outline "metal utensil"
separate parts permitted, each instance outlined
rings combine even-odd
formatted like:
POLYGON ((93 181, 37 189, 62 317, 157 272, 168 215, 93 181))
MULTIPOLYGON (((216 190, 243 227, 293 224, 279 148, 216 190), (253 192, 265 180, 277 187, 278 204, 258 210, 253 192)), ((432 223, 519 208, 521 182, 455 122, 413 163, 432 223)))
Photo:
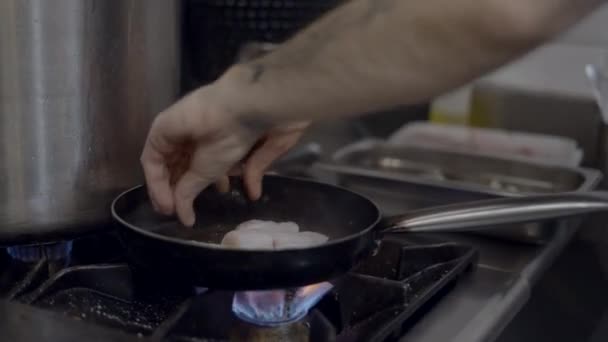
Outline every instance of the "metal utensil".
POLYGON ((505 198, 471 202, 418 210, 410 213, 389 218, 390 227, 384 229, 383 233, 420 232, 428 233, 433 232, 460 232, 474 230, 493 229, 498 225, 506 224, 531 222, 557 218, 575 216, 587 213, 608 210, 608 193, 597 191, 584 193, 569 193, 513 198, 505 198))
POLYGON ((603 123, 601 127, 601 133, 598 145, 598 155, 597 159, 600 167, 605 173, 608 169, 608 74, 599 67, 592 64, 590 64, 585 66, 585 73, 591 85, 592 92, 595 98, 603 123))
POLYGON ((247 201, 239 182, 233 184, 233 191, 225 196, 209 188, 201 194, 195 205, 198 220, 193 230, 183 227, 176 219, 159 216, 150 205, 145 188, 139 186, 120 195, 112 205, 113 215, 125 229, 121 230, 132 266, 160 276, 180 278, 204 287, 240 290, 297 287, 331 279, 348 271, 377 247, 382 235, 394 233, 453 231, 480 229, 494 229, 499 224, 534 221, 608 210, 608 194, 600 192, 586 193, 573 193, 490 200, 440 207, 412 212, 382 220, 380 212, 371 200, 343 188, 316 182, 277 176, 267 176, 264 181, 264 194, 261 200, 254 202, 247 201), (219 245, 223 236, 238 224, 251 219, 297 222, 303 230, 314 231, 328 236, 331 240, 316 247, 278 250, 248 250, 229 248, 219 245))
POLYGON ((608 125, 608 75, 602 71, 602 69, 592 64, 590 64, 585 66, 585 73, 591 84, 593 93, 601 113, 604 123, 608 125))

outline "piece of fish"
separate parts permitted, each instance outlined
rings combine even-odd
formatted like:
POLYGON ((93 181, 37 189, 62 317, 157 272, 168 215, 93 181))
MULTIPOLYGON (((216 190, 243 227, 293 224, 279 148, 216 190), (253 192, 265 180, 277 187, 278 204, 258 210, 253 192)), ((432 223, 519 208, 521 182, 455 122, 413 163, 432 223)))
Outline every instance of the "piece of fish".
POLYGON ((223 238, 220 245, 242 249, 263 250, 274 250, 274 239, 270 234, 260 231, 253 230, 251 231, 242 231, 234 230, 227 233, 223 238))
POLYGON ((237 226, 235 230, 231 231, 224 236, 221 245, 245 249, 265 250, 269 249, 281 250, 279 249, 302 248, 313 247, 324 243, 328 241, 328 237, 320 233, 309 231, 300 232, 297 224, 293 222, 280 222, 257 220, 252 220, 241 223, 237 226))
POLYGON ((273 238, 274 248, 278 250, 280 249, 295 248, 304 248, 311 247, 325 243, 328 239, 328 237, 322 234, 314 232, 308 231, 303 232, 293 233, 272 234, 273 238))
POLYGON ((299 233, 301 237, 302 236, 306 237, 316 244, 321 244, 326 242, 330 239, 326 235, 316 232, 308 231, 304 231, 299 233))
POLYGON ((286 232, 295 233, 299 231, 299 227, 296 223, 292 222, 280 222, 257 220, 250 220, 239 224, 236 228, 236 230, 246 231, 251 230, 259 230, 272 233, 279 232, 286 232))

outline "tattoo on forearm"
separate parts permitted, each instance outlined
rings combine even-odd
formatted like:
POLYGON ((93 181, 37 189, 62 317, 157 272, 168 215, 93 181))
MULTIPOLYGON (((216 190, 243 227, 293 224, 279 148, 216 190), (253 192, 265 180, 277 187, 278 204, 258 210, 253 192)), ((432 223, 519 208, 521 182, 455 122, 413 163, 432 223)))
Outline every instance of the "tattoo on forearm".
POLYGON ((260 63, 254 63, 250 65, 251 73, 250 83, 257 83, 261 78, 264 73, 266 68, 265 68, 264 64, 260 63))
POLYGON ((387 12, 393 8, 395 4, 395 0, 367 0, 369 5, 367 10, 361 18, 361 21, 365 23, 369 22, 373 18, 380 14, 387 12))

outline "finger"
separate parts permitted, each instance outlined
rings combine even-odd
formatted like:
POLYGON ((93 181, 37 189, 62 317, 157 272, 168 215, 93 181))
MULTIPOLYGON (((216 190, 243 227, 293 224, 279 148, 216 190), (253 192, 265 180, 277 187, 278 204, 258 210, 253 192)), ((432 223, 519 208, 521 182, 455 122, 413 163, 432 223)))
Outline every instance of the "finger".
POLYGON ((153 145, 150 139, 148 138, 140 159, 142 165, 147 186, 148 193, 153 206, 155 210, 168 216, 174 212, 174 206, 172 190, 170 184, 170 173, 166 164, 163 156, 153 145))
POLYGON ((260 199, 262 192, 262 180, 265 172, 273 162, 285 153, 289 148, 289 146, 278 144, 271 140, 269 140, 259 148, 253 152, 247 160, 244 167, 244 181, 247 192, 250 199, 255 200, 260 199))
POLYGON ((174 197, 176 213, 180 221, 186 226, 190 227, 194 225, 196 218, 193 207, 193 203, 198 194, 208 186, 210 182, 209 180, 200 176, 191 170, 189 170, 182 175, 175 187, 174 197))
POLYGON ((151 204, 154 210, 154 211, 158 212, 162 212, 161 211, 157 204, 152 200, 151 199, 151 204))
POLYGON ((228 176, 241 176, 243 173, 243 165, 240 163, 236 163, 228 172, 228 176))
POLYGON ((175 205, 171 186, 172 182, 171 177, 170 166, 167 158, 171 157, 177 150, 177 145, 183 143, 183 140, 192 136, 192 127, 195 127, 186 109, 190 106, 193 98, 192 96, 187 96, 156 117, 151 126, 140 160, 143 168, 148 190, 149 196, 154 207, 158 208, 158 212, 169 215, 175 212, 175 205))
POLYGON ((216 181, 215 185, 217 189, 220 193, 226 193, 230 191, 230 180, 228 176, 223 176, 218 179, 218 181, 216 181))

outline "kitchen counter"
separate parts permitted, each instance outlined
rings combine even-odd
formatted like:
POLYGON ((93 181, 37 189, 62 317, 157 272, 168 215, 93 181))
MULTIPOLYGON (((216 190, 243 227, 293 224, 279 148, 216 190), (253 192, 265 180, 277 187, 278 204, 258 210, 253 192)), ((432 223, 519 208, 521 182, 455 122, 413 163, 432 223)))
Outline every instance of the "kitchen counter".
MULTIPOLYGON (((407 240, 422 239, 421 243, 446 240, 455 241, 474 246, 479 250, 480 257, 476 269, 459 280, 454 288, 436 303, 399 341, 404 342, 408 341, 423 342, 449 341, 460 342, 483 342, 494 341, 530 298, 534 286, 562 253, 576 232, 569 227, 582 223, 583 219, 569 219, 556 226, 557 233, 544 245, 528 245, 465 234, 434 234, 413 238, 408 235, 407 240)), ((309 141, 319 142, 323 147, 325 156, 330 155, 335 149, 334 139, 342 139, 339 143, 344 144, 346 140, 341 132, 334 135, 322 130, 322 134, 313 134, 309 141)), ((315 178, 321 181, 335 183, 335 177, 313 173, 315 178)), ((381 197, 374 198, 380 208, 390 208, 389 212, 395 210, 393 203, 382 203, 381 197)))
POLYGON ((84 322, 79 322, 69 319, 59 314, 44 310, 2 300, 0 303, 0 330, 3 341, 35 342, 46 341, 79 342, 83 341, 100 342, 121 342, 134 341, 132 336, 84 322))
MULTIPOLYGON (((573 236, 573 231, 559 226, 558 233, 549 243, 543 246, 521 245, 502 242, 491 239, 462 234, 415 236, 403 236, 410 241, 431 242, 438 239, 456 241, 472 245, 478 248, 480 255, 477 268, 465 275, 457 282, 455 287, 436 303, 407 333, 400 341, 432 342, 439 341, 473 342, 480 341, 493 341, 527 301, 530 297, 532 287, 560 253, 573 236)), ((29 341, 36 341, 52 339, 67 341, 91 340, 93 336, 95 341, 124 341, 133 339, 131 337, 83 322, 75 322, 60 315, 39 309, 2 301, 0 305, 0 312, 4 318, 0 323, 0 330, 8 340, 29 341)))
MULTIPOLYGON (((432 307, 399 341, 404 342, 408 341, 423 342, 447 341, 460 342, 487 342, 495 340, 530 298, 534 286, 558 258, 575 235, 576 231, 572 227, 581 225, 584 219, 572 218, 555 224, 556 234, 543 245, 537 245, 516 243, 469 234, 445 234, 405 235, 399 238, 415 243, 435 243, 443 241, 452 241, 474 246, 479 252, 479 259, 476 269, 462 277, 451 290, 432 307)), ((394 199, 378 196, 372 198, 383 211, 395 211, 394 199)), ((334 183, 336 178, 323 174, 313 177, 321 181, 334 183)))
POLYGON ((574 235, 572 230, 562 226, 557 228, 558 232, 550 242, 543 246, 521 245, 470 236, 443 236, 449 239, 476 246, 481 253, 477 269, 460 280, 452 291, 443 298, 400 340, 401 342, 412 341, 423 342, 427 341, 482 342, 494 341, 505 327, 529 299, 534 285, 562 251, 574 235))
MULTIPOLYGON (((432 307, 407 333, 400 341, 432 342, 437 341, 472 342, 481 342, 494 341, 501 332, 526 303, 530 297, 534 286, 563 251, 575 235, 575 231, 570 227, 579 226, 583 223, 581 218, 573 218, 555 223, 556 233, 545 245, 536 245, 516 243, 469 234, 445 234, 405 235, 398 237, 409 242, 425 244, 446 241, 452 241, 473 246, 479 251, 479 259, 476 269, 462 277, 451 290, 432 307)), ((400 199, 384 196, 371 197, 384 212, 396 213, 400 210, 394 201, 400 199)), ((318 177, 322 181, 335 183, 335 179, 318 177)))

